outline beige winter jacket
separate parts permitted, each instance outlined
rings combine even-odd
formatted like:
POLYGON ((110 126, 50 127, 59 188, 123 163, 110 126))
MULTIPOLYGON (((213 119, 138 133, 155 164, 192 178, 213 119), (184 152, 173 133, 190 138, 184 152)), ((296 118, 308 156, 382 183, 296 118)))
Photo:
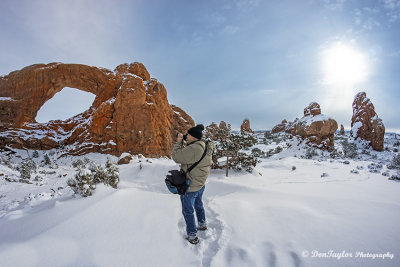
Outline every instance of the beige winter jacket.
MULTIPOLYGON (((206 143, 202 140, 200 140, 183 147, 181 143, 175 143, 173 148, 172 155, 173 160, 177 163, 181 163, 181 169, 186 172, 188 168, 198 161, 199 161, 202 156, 204 152, 206 143)), ((195 192, 201 189, 205 184, 207 178, 209 174, 212 163, 212 155, 215 145, 210 141, 208 143, 207 152, 205 156, 201 161, 191 172, 187 173, 187 176, 190 181, 190 187, 189 192, 195 192)))

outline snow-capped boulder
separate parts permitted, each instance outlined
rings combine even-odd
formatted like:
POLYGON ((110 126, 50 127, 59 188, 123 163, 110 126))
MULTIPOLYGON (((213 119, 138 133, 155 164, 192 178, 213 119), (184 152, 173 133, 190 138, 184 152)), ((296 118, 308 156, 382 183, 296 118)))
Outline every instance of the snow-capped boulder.
POLYGON ((375 111, 374 106, 368 97, 367 97, 365 92, 360 92, 356 94, 353 103, 353 113, 351 125, 351 136, 355 138, 355 139, 360 138, 364 140, 369 141, 373 149, 378 151, 382 151, 384 146, 384 141, 385 127, 382 121, 378 116, 375 111))
POLYGON ((134 154, 142 153, 146 156, 170 156, 176 132, 183 132, 195 125, 192 118, 181 109, 168 103, 167 92, 164 86, 150 75, 143 64, 136 62, 131 64, 126 63, 119 66, 113 71, 88 65, 56 63, 31 65, 22 69, 0 77, 0 148, 6 147, 36 149, 47 149, 62 147, 68 154, 79 155, 94 152, 108 153, 118 155, 125 151, 134 154), (64 121, 57 120, 46 123, 36 123, 35 118, 42 105, 65 87, 71 87, 95 94, 96 98, 88 110, 64 121))
POLYGON ((119 159, 117 164, 120 165, 125 164, 129 164, 130 162, 133 158, 131 154, 129 153, 128 153, 124 152, 126 153, 122 153, 119 159))
POLYGON ((293 135, 297 135, 306 140, 308 144, 317 146, 318 148, 328 149, 334 146, 334 134, 337 130, 338 126, 337 122, 333 119, 325 115, 321 114, 320 105, 315 102, 311 102, 304 110, 304 117, 303 117, 295 123, 292 133, 293 135))

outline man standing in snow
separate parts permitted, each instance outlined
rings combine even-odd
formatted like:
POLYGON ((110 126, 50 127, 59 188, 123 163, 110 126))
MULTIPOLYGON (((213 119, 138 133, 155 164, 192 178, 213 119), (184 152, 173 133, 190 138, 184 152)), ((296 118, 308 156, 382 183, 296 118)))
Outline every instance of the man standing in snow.
POLYGON ((182 207, 182 211, 186 224, 187 240, 191 243, 196 245, 199 241, 197 234, 197 230, 203 231, 207 229, 205 214, 202 199, 206 180, 210 172, 212 161, 212 155, 214 148, 214 144, 211 142, 206 142, 202 140, 204 126, 200 124, 188 130, 186 137, 186 146, 183 145, 184 135, 179 133, 177 137, 177 141, 174 145, 172 153, 172 157, 175 162, 181 164, 181 169, 186 172, 191 166, 202 158, 204 151, 206 153, 203 159, 199 162, 197 166, 187 173, 187 177, 190 181, 189 190, 184 194, 180 196, 182 207), (194 212, 195 210, 198 224, 197 229, 195 221, 194 212))

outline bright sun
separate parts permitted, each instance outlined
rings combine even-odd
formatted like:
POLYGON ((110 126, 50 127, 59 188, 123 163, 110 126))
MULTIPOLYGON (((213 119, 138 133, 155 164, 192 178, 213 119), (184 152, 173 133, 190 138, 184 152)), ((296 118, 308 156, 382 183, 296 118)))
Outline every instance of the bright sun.
POLYGON ((365 80, 367 76, 368 71, 367 70, 368 67, 366 58, 363 54, 352 47, 352 46, 343 44, 339 42, 324 51, 323 52, 323 61, 324 83, 327 84, 341 84, 354 85, 365 80))

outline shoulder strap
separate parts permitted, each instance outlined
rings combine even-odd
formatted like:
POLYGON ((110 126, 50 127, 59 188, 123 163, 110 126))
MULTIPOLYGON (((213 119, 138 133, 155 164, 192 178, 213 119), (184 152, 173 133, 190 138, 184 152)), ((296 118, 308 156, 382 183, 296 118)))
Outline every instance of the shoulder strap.
POLYGON ((208 143, 208 142, 209 141, 205 142, 205 147, 204 152, 202 156, 199 161, 198 161, 191 166, 191 167, 187 169, 187 173, 188 173, 196 167, 202 160, 205 156, 207 151, 208 143))

